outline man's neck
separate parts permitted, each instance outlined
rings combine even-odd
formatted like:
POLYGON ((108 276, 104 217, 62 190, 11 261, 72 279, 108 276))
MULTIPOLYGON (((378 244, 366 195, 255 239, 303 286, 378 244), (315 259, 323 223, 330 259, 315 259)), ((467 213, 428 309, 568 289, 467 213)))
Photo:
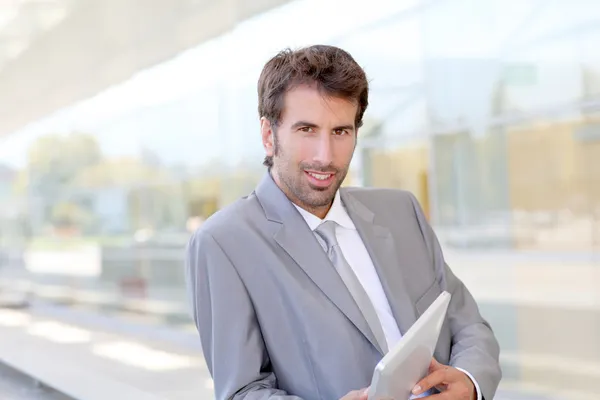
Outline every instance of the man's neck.
POLYGON ((307 211, 322 220, 326 217, 330 209, 331 209, 332 203, 325 207, 321 207, 317 209, 313 209, 305 207, 304 205, 300 204, 297 202, 290 199, 290 201, 291 201, 299 207, 307 211))

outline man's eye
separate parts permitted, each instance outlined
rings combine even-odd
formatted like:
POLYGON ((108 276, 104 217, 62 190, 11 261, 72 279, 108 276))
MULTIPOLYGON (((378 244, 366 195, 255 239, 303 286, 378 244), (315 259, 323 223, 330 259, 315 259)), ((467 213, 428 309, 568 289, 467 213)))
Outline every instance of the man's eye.
POLYGON ((312 133, 314 131, 312 127, 302 127, 301 126, 300 131, 308 133, 312 133))
POLYGON ((344 129, 336 129, 335 131, 334 129, 334 134, 337 135, 343 135, 348 134, 348 131, 344 129))

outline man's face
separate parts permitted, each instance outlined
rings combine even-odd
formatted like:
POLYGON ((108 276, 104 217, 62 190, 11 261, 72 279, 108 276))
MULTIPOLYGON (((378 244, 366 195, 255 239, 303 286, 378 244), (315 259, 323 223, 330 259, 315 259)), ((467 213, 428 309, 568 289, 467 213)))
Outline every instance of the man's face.
POLYGON ((320 217, 324 217, 329 209, 336 192, 345 178, 352 158, 356 143, 355 117, 357 112, 358 105, 344 99, 324 96, 316 87, 308 85, 300 85, 287 92, 279 125, 275 128, 264 117, 261 121, 263 144, 268 155, 273 157, 272 175, 277 184, 295 204, 320 217))

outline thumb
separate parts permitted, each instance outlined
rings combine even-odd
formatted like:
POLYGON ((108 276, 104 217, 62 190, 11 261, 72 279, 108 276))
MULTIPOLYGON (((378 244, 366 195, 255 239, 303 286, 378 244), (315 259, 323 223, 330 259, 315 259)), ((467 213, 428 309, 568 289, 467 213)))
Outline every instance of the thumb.
POLYGON ((369 387, 368 387, 364 389, 363 389, 360 394, 360 399, 362 400, 366 400, 368 399, 368 395, 369 387))
POLYGON ((443 368, 443 365, 440 363, 434 358, 432 358, 429 368, 429 372, 431 373, 443 368))

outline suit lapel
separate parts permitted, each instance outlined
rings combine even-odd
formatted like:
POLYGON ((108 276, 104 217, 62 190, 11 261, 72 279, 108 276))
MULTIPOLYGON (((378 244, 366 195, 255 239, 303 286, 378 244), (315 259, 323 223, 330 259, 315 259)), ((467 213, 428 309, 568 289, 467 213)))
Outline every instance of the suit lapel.
POLYGON ((298 211, 275 183, 268 173, 256 189, 256 194, 265 212, 266 217, 271 223, 280 225, 275 229, 274 239, 281 247, 307 275, 312 281, 325 295, 359 330, 378 350, 382 352, 373 334, 351 295, 316 238, 298 211))
POLYGON ((404 276, 402 274, 403 266, 401 265, 404 257, 398 258, 393 236, 388 228, 374 223, 374 214, 360 202, 343 188, 340 193, 344 204, 357 229, 378 273, 381 283, 400 331, 404 335, 416 320, 416 315, 412 301, 406 289, 404 276))

